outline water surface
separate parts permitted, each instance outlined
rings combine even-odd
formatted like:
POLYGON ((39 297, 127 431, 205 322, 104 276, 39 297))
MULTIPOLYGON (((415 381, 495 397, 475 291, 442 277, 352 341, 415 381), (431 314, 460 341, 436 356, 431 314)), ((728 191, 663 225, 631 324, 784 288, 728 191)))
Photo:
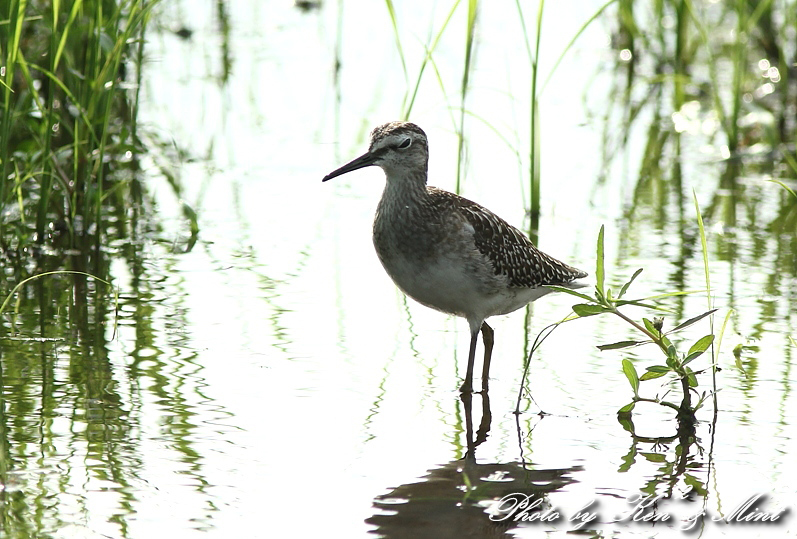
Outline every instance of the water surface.
MULTIPOLYGON (((72 323, 80 310, 35 308, 37 294, 62 295, 78 277, 64 276, 31 284, 19 316, 4 315, 2 523, 8 537, 318 537, 322 536, 455 537, 563 536, 577 525, 568 519, 590 504, 596 519, 583 526, 592 536, 647 537, 672 533, 702 511, 720 519, 758 493, 762 512, 794 507, 795 400, 793 392, 795 285, 794 228, 775 228, 787 194, 767 179, 784 177, 756 165, 737 170, 728 191, 728 167, 718 135, 688 129, 679 134, 681 153, 652 168, 643 168, 647 126, 675 122, 644 108, 625 145, 615 140, 625 127, 612 97, 617 59, 607 20, 591 25, 568 54, 541 95, 542 199, 539 247, 594 274, 596 232, 605 224, 607 272, 615 289, 642 267, 630 294, 638 297, 705 287, 692 191, 706 213, 716 331, 732 308, 718 360, 716 415, 711 398, 700 411, 694 438, 680 436, 672 413, 651 403, 637 406, 633 434, 617 421, 616 411, 633 397, 619 362, 632 358, 639 371, 662 360, 651 347, 601 352, 595 346, 637 337, 617 318, 595 316, 558 327, 533 357, 521 416, 513 413, 529 344, 544 326, 569 314, 572 298, 549 294, 528 310, 497 319, 490 396, 459 397, 468 343, 467 323, 427 310, 402 296, 384 273, 370 245, 371 220, 384 183, 380 169, 367 169, 322 185, 322 176, 366 149, 369 128, 397 117, 425 53, 423 47, 448 15, 447 6, 397 7, 399 30, 410 77, 405 81, 386 9, 381 3, 328 4, 306 13, 289 4, 240 1, 213 7, 178 2, 164 4, 148 45, 142 119, 149 138, 180 150, 180 159, 168 159, 200 221, 200 241, 187 253, 180 248, 185 228, 178 201, 158 170, 158 154, 148 161, 148 188, 166 219, 164 229, 142 241, 133 254, 121 247, 111 255, 119 304, 99 318, 86 307, 82 326, 72 323), (495 500, 518 491, 540 497, 552 521, 512 524, 488 518, 495 500), (622 521, 639 496, 659 497, 658 513, 672 518, 656 524, 622 521), (190 40, 174 35, 178 25, 193 30, 190 40), (739 370, 731 350, 742 344, 739 370)), ((468 109, 488 122, 468 118, 462 193, 525 227, 529 65, 514 7, 483 7, 468 109)), ((455 189, 457 140, 451 115, 458 105, 465 10, 458 11, 427 68, 411 117, 431 138, 430 184, 455 189)), ((546 5, 541 71, 546 77, 564 48, 596 4, 585 0, 576 6, 546 5)), ((795 534, 794 515, 786 514, 776 525, 704 522, 705 537, 795 534)), ((666 328, 708 310, 705 293, 670 300, 666 328)), ((641 384, 644 396, 681 391, 663 378, 641 384)), ((706 321, 683 333, 684 347, 711 330, 706 321)), ((709 372, 699 375, 700 391, 712 388, 709 372)), ((628 308, 630 317, 652 316, 646 309, 628 308)), ((695 370, 709 368, 708 354, 694 363, 695 370)), ((87 281, 88 293, 106 294, 87 281)))

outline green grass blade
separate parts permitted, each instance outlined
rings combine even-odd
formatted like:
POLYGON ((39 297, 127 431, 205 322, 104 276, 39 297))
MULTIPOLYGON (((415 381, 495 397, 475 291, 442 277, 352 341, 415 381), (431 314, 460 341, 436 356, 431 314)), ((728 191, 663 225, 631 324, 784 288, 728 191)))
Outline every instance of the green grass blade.
POLYGON ((788 152, 783 152, 783 158, 794 173, 797 173, 797 154, 792 155, 792 154, 788 152))
POLYGON ((526 25, 520 0, 516 0, 516 6, 523 36, 524 36, 524 41, 529 62, 532 63, 534 62, 534 56, 531 50, 530 41, 528 38, 528 31, 526 25))
POLYGON ((706 284, 706 292, 708 300, 708 308, 712 309, 711 300, 711 291, 707 244, 704 225, 699 205, 695 191, 693 189, 693 197, 697 219, 700 236, 704 267, 705 280, 706 284))
POLYGON ((472 57, 475 28, 478 5, 478 0, 468 0, 468 6, 466 36, 464 65, 460 88, 460 105, 459 124, 457 128, 458 138, 458 144, 456 177, 456 193, 461 193, 462 183, 463 169, 465 158, 465 142, 464 135, 465 105, 469 87, 470 77, 472 66, 472 57))
MULTIPOLYGON (((52 64, 54 68, 58 67, 64 49, 66 45, 69 32, 79 12, 82 5, 82 0, 75 0, 66 23, 64 26, 60 40, 52 64)), ((53 12, 57 15, 58 10, 54 3, 53 12)))
POLYGON ((385 0, 386 7, 388 11, 400 60, 405 80, 406 82, 408 79, 408 74, 405 57, 400 37, 395 9, 392 0, 385 0))
POLYGON ((705 292, 705 289, 692 289, 690 290, 678 291, 659 294, 638 299, 633 301, 648 301, 680 296, 689 295, 697 293, 701 293, 705 292))
POLYGON ((414 105, 418 93, 425 69, 431 58, 437 46, 461 1, 457 0, 454 4, 449 12, 447 17, 434 39, 431 45, 427 48, 427 52, 421 64, 408 105, 404 109, 401 116, 404 120, 408 119, 414 105))
POLYGON ((604 281, 605 277, 604 272, 604 225, 602 225, 600 229, 597 244, 596 271, 596 288, 600 297, 604 297, 604 281))
POLYGON ((28 65, 33 69, 40 72, 45 75, 67 95, 78 111, 91 137, 92 141, 95 145, 99 145, 100 142, 87 111, 80 105, 80 103, 69 87, 57 76, 49 70, 39 65, 30 63, 32 64, 22 64, 24 65, 28 65))
POLYGON ((540 128, 537 83, 539 53, 541 42, 542 18, 544 10, 544 0, 538 0, 537 22, 535 40, 535 48, 533 52, 520 0, 516 0, 516 6, 521 27, 527 54, 531 69, 530 135, 529 154, 529 211, 530 219, 528 231, 533 240, 539 224, 540 204, 540 172, 541 168, 540 149, 540 128))
POLYGON ((506 145, 507 149, 513 153, 520 163, 521 157, 520 152, 516 143, 509 140, 498 127, 493 124, 487 119, 472 111, 465 109, 465 114, 479 121, 480 122, 491 131, 506 145))
POLYGON ((727 325, 734 310, 733 309, 729 309, 724 320, 722 325, 718 336, 716 340, 716 343, 714 351, 715 357, 719 357, 723 336, 727 325))
POLYGON ((535 47, 534 60, 532 64, 531 99, 532 97, 530 126, 531 130, 530 159, 530 215, 529 232, 539 229, 539 219, 541 204, 541 124, 539 110, 539 98, 537 86, 538 77, 543 13, 544 9, 544 0, 538 0, 537 27, 535 39, 535 47))
POLYGON ((766 180, 777 184, 778 184, 791 194, 793 197, 797 198, 797 193, 780 180, 766 180))
POLYGON ((612 4, 618 0, 608 0, 605 4, 598 9, 579 29, 561 53, 545 80, 539 92, 541 94, 556 71, 561 62, 578 39, 589 26, 593 22, 612 4))

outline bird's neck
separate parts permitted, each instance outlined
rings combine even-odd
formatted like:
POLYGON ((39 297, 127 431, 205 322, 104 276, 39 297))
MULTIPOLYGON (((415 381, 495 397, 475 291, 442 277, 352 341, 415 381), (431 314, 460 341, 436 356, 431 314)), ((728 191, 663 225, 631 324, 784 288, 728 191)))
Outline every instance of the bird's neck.
POLYGON ((386 185, 383 194, 381 204, 389 207, 394 206, 397 208, 413 207, 422 204, 428 195, 426 184, 426 171, 408 171, 404 170, 399 172, 395 171, 386 171, 386 185))
POLYGON ((373 228, 373 240, 379 258, 391 274, 390 264, 397 258, 416 256, 431 256, 438 235, 433 234, 437 220, 431 208, 433 200, 427 189, 426 182, 426 174, 418 172, 414 175, 396 176, 386 172, 387 180, 383 194, 376 211, 373 228))

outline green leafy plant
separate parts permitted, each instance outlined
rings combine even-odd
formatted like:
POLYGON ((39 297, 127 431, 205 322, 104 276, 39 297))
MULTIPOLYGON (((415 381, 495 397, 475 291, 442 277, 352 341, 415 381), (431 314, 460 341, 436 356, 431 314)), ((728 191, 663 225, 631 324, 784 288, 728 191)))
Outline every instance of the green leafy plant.
POLYGON ((617 412, 621 417, 630 415, 637 402, 652 402, 677 410, 679 419, 694 421, 694 415, 710 393, 705 391, 699 395, 698 403, 692 404, 692 393, 698 386, 697 375, 704 371, 694 371, 690 364, 708 350, 714 341, 714 333, 705 335, 692 344, 686 353, 680 353, 670 336, 713 314, 717 309, 711 309, 685 321, 668 331, 663 331, 664 317, 645 318, 639 323, 620 311, 621 307, 632 305, 658 310, 663 309, 650 302, 668 297, 687 294, 691 291, 680 291, 639 299, 624 299, 630 286, 643 270, 639 268, 616 294, 605 283, 604 256, 604 227, 600 228, 597 244, 596 283, 594 296, 559 286, 550 286, 552 289, 572 295, 586 301, 573 306, 573 310, 578 317, 584 317, 607 313, 617 316, 626 322, 644 336, 639 340, 626 340, 599 346, 600 350, 616 350, 650 344, 654 344, 662 354, 664 362, 646 368, 646 372, 640 376, 630 359, 622 359, 622 369, 631 386, 633 393, 632 401, 617 412), (652 398, 642 397, 639 392, 641 382, 673 374, 680 382, 684 394, 680 404, 664 400, 665 396, 652 398))

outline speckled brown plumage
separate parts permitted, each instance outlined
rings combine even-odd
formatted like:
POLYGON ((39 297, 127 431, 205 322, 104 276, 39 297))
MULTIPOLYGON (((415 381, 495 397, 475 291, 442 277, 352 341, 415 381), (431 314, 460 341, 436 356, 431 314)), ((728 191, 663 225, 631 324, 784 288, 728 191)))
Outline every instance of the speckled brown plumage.
POLYGON ((401 290, 419 302, 429 307, 466 318, 471 328, 471 342, 466 377, 460 391, 471 391, 476 340, 480 329, 485 343, 485 355, 481 387, 486 391, 494 332, 485 321, 487 317, 511 312, 547 293, 543 285, 567 285, 587 274, 540 251, 524 234, 490 211, 470 200, 437 188, 427 186, 428 154, 427 136, 419 126, 406 122, 392 122, 373 129, 368 152, 326 176, 323 181, 374 164, 384 170, 387 180, 383 195, 378 205, 373 227, 373 239, 376 252, 386 271, 401 290))
POLYGON ((445 202, 439 205, 461 213, 473 227, 475 244, 480 253, 489 259, 496 275, 505 275, 509 280, 509 286, 517 288, 533 288, 543 285, 564 285, 576 279, 587 277, 587 273, 566 264, 540 251, 526 235, 483 206, 464 198, 440 189, 429 186, 428 190, 431 197, 445 202))

